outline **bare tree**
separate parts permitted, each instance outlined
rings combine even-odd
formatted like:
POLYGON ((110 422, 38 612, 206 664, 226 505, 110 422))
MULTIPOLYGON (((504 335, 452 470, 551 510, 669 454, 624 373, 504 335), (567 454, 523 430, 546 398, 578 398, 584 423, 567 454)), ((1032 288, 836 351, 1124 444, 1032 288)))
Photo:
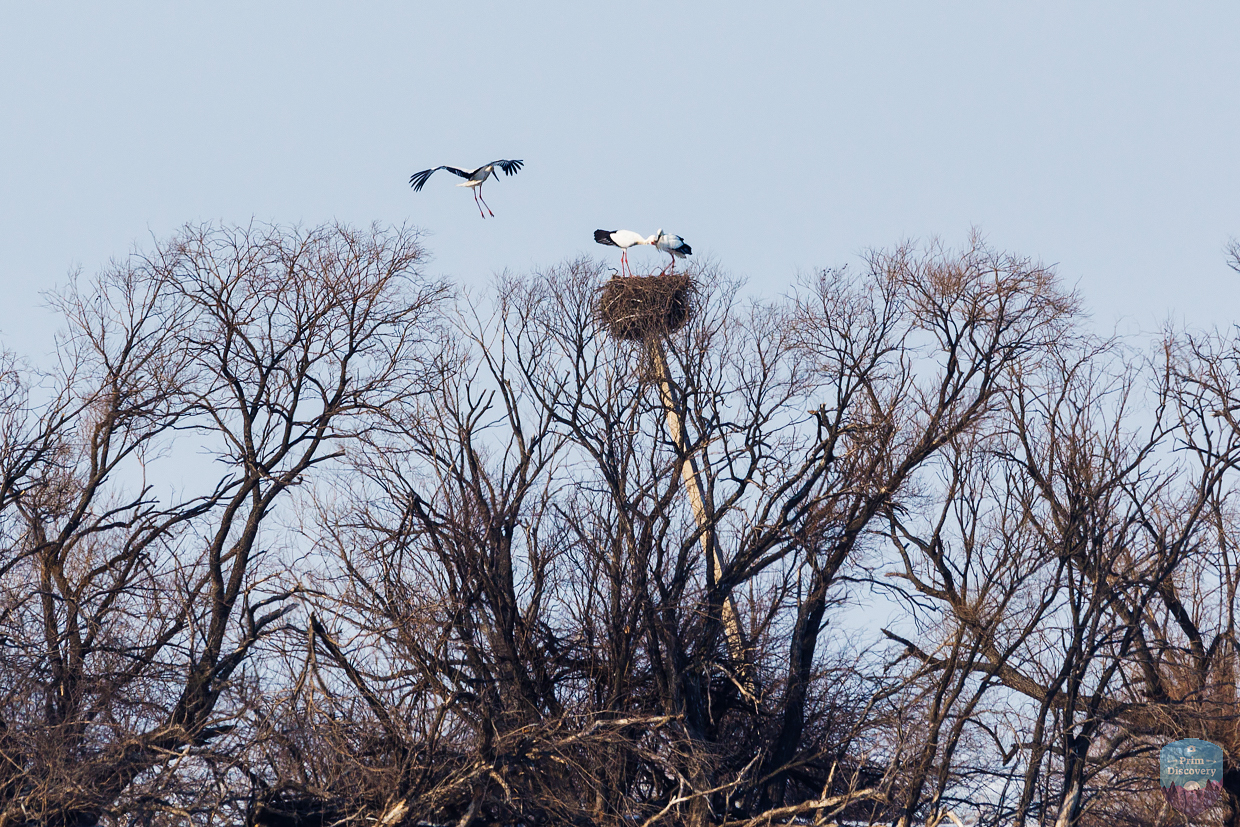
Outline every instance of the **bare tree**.
POLYGON ((244 667, 253 649, 287 615, 289 592, 269 580, 281 541, 272 521, 291 492, 382 410, 424 389, 428 313, 443 290, 416 275, 421 249, 410 230, 188 228, 151 252, 116 264, 91 283, 76 282, 55 300, 70 326, 60 345, 62 364, 45 403, 10 397, 4 477, 4 513, 0 730, 5 736, 0 775, 0 823, 84 824, 164 813, 192 818, 213 794, 197 761, 238 727, 236 688, 261 677, 244 667))
POLYGON ((58 371, 39 376, 7 356, 0 364, 0 825, 219 822, 286 827, 315 824, 724 825, 871 823, 1163 824, 1173 821, 1151 771, 1160 744, 1182 736, 1208 738, 1227 750, 1226 803, 1209 817, 1233 827, 1240 816, 1234 485, 1240 448, 1240 347, 1234 335, 1168 333, 1154 355, 1088 333, 1074 294, 1037 262, 997 253, 975 238, 962 250, 907 245, 871 255, 860 272, 824 271, 783 300, 749 304, 715 267, 617 284, 588 258, 497 282, 488 293, 447 304, 443 287, 421 279, 416 233, 329 229, 191 229, 59 299, 70 325, 58 371), (673 296, 654 327, 633 321, 654 292, 673 296))
MULTIPOLYGON (((914 574, 917 560, 906 555, 906 576, 920 596, 938 601, 953 627, 965 629, 980 658, 952 665, 907 640, 908 651, 926 666, 984 673, 998 699, 1024 695, 1035 706, 1011 719, 1012 752, 995 736, 997 751, 1023 767, 1022 789, 1011 812, 1016 822, 1052 817, 1057 825, 1103 822, 1154 823, 1166 818, 1166 805, 1156 796, 1152 768, 1160 745, 1178 737, 1206 737, 1236 755, 1235 730, 1240 713, 1235 697, 1233 512, 1229 491, 1239 444, 1225 414, 1234 380, 1234 346, 1219 338, 1169 338, 1161 359, 1143 362, 1116 343, 1072 343, 1039 370, 1016 376, 1006 397, 1010 430, 995 437, 978 463, 997 457, 1007 469, 987 475, 1006 484, 969 506, 968 514, 1004 514, 1001 549, 974 564, 967 552, 978 535, 959 524, 952 532, 900 538, 928 556, 939 573, 927 579, 914 574), (1024 599, 1012 603, 971 600, 961 588, 973 567, 989 560, 984 576, 972 575, 979 600, 1005 583, 1023 583, 1024 599)), ((1234 824, 1238 813, 1233 763, 1223 778, 1229 799, 1225 824, 1234 824)), ((963 720, 980 727, 988 722, 976 714, 963 720)))
POLYGON ((667 367, 652 361, 646 344, 611 341, 595 316, 598 271, 585 261, 503 287, 493 317, 462 312, 460 358, 440 380, 441 393, 412 409, 356 455, 357 495, 350 509, 327 520, 326 546, 350 575, 316 587, 333 627, 316 628, 312 667, 322 688, 353 686, 399 748, 390 752, 395 785, 371 796, 372 813, 400 800, 428 817, 466 822, 478 817, 529 821, 587 811, 594 821, 679 818, 692 822, 802 813, 920 811, 919 793, 898 804, 890 766, 867 754, 908 682, 871 680, 818 646, 825 615, 843 580, 907 499, 918 496, 920 469, 956 440, 1002 413, 1001 395, 1020 364, 1039 358, 1072 322, 1075 301, 1041 268, 976 247, 961 255, 905 250, 874 258, 864 277, 826 275, 791 307, 743 307, 717 273, 697 274, 701 290, 690 323, 666 340, 667 367), (727 594, 737 594, 758 680, 744 680, 728 647, 724 607, 727 594), (555 794, 525 787, 554 775, 556 732, 589 750, 555 794), (704 488, 694 506, 709 517, 704 527, 679 491, 686 462, 699 462, 704 488), (714 577, 699 541, 709 529, 729 554, 714 577), (678 406, 679 435, 666 429, 666 405, 678 406))

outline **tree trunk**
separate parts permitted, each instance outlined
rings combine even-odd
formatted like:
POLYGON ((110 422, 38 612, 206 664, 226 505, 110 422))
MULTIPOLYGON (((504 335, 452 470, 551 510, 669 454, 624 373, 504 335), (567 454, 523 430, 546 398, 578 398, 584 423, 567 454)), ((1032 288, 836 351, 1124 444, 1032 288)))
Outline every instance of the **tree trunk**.
MULTIPOLYGON (((700 541, 707 560, 707 582, 713 589, 722 578, 725 566, 724 559, 715 536, 707 492, 695 457, 690 453, 682 415, 673 390, 669 368, 663 347, 656 341, 649 349, 655 366, 661 401, 665 409, 668 431, 679 454, 683 457, 682 474, 692 509, 701 532, 700 541)), ((754 692, 751 670, 747 668, 748 656, 740 616, 729 589, 723 593, 721 609, 722 623, 732 667, 740 678, 745 691, 752 697, 754 692)))

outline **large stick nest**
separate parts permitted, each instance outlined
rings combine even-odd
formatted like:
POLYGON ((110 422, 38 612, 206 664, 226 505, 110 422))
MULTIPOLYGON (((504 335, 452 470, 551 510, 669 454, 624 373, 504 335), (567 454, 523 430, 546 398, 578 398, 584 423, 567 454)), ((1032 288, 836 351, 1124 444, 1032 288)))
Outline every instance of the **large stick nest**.
POLYGON ((642 341, 666 335, 684 326, 692 311, 693 285, 688 275, 672 273, 648 276, 617 276, 610 279, 601 288, 597 306, 598 316, 614 338, 625 340, 642 341))

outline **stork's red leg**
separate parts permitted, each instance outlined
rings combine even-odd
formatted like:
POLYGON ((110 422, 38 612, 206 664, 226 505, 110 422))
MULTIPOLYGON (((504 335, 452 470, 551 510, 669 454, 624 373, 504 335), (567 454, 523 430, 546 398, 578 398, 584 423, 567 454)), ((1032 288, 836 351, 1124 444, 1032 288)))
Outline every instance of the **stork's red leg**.
POLYGON ((481 195, 481 187, 479 186, 477 190, 478 198, 487 209, 491 216, 494 217, 494 213, 490 210, 489 205, 486 205, 484 200, 481 195))
POLYGON ((478 206, 480 212, 480 216, 485 219, 486 217, 482 210, 482 207, 479 203, 479 194, 476 188, 472 190, 474 195, 475 199, 476 206, 478 206))

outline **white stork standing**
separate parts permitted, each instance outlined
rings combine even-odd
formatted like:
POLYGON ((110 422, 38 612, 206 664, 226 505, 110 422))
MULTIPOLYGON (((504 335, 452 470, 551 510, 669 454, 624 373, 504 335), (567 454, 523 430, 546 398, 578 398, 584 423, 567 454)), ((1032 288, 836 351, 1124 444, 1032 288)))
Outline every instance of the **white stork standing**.
POLYGON ((465 182, 457 185, 472 188, 476 203, 479 204, 480 214, 485 219, 486 215, 482 213, 482 207, 486 207, 487 212, 495 216, 481 196, 481 185, 493 175, 498 181, 499 175, 494 171, 497 166, 507 175, 515 175, 523 166, 523 160, 497 160, 472 170, 465 170, 445 165, 417 172, 408 180, 415 191, 420 191, 432 174, 439 170, 447 170, 460 177, 466 179, 465 182))
POLYGON ((691 248, 679 235, 665 234, 661 227, 653 237, 656 248, 671 255, 671 262, 666 272, 674 272, 676 258, 682 258, 692 254, 691 248))
MULTIPOLYGON (((627 257, 628 248, 639 245, 654 245, 657 236, 644 237, 635 232, 627 230, 616 230, 612 231, 599 229, 594 232, 595 242, 602 244, 622 248, 621 267, 622 276, 628 266, 627 257)), ((632 274, 631 268, 628 274, 632 274)))

